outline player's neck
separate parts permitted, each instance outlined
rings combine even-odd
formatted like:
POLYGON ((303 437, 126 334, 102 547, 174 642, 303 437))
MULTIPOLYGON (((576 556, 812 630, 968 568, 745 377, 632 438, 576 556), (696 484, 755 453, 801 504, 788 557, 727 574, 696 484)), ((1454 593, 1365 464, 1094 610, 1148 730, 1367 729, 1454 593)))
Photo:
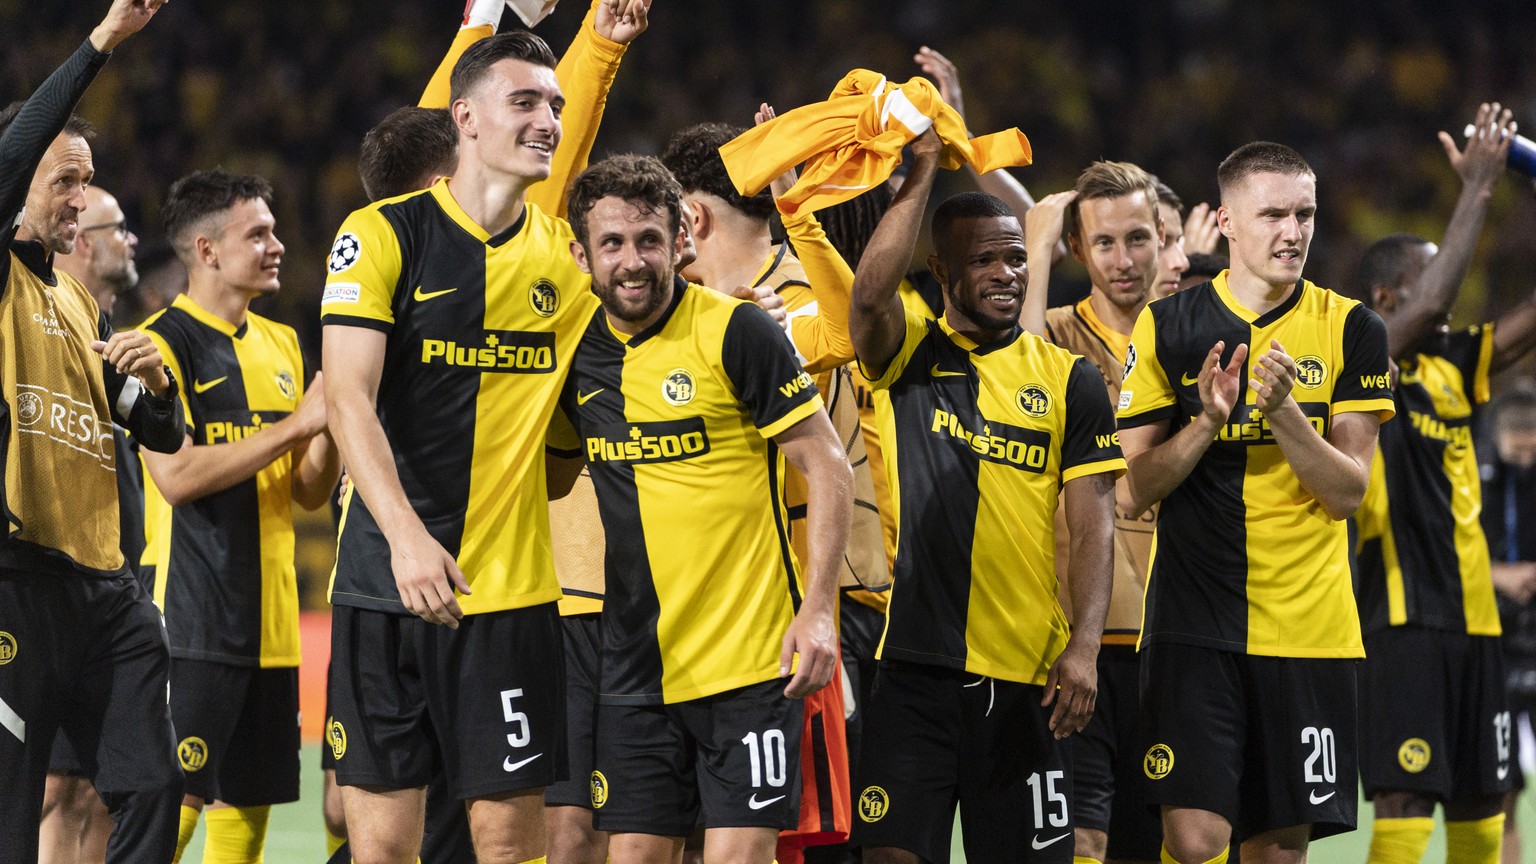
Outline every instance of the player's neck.
POLYGON ((212 279, 190 275, 187 294, 190 300, 205 311, 237 328, 245 322, 252 297, 248 294, 223 287, 212 279))
POLYGON ((536 181, 530 178, 490 171, 472 160, 461 160, 460 171, 447 181, 449 193, 465 214, 488 234, 494 236, 510 228, 524 214, 526 190, 536 181))
POLYGON ((1256 315, 1262 315, 1283 304, 1297 285, 1293 282, 1279 283, 1271 283, 1241 266, 1240 261, 1235 255, 1227 277, 1228 289, 1234 299, 1256 315))
POLYGON ((1131 335, 1137 318, 1150 299, 1150 293, 1132 308, 1124 309, 1115 304, 1096 286, 1089 294, 1089 304, 1096 317, 1109 329, 1126 336, 1131 335))
POLYGON ((759 233, 749 230, 717 230, 705 238, 697 238, 698 258, 687 269, 685 276, 690 281, 709 286, 728 293, 738 286, 751 286, 758 278, 772 248, 771 235, 765 224, 759 233))

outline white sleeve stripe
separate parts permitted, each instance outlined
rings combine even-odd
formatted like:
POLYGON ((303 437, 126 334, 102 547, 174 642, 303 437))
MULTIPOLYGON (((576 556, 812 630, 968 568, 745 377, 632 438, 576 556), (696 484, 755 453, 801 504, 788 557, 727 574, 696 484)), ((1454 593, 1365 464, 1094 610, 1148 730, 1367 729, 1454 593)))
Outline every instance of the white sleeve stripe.
POLYGON ((0 726, 7 730, 22 743, 26 743, 26 723, 4 700, 0 698, 0 726))
POLYGON ((115 402, 115 406, 120 417, 126 420, 130 415, 132 409, 136 404, 143 389, 142 385, 138 378, 131 376, 127 376, 115 402))
POLYGON ((921 112, 910 100, 902 90, 895 88, 885 99, 881 114, 881 126, 888 129, 891 116, 895 114, 895 119, 912 132, 914 136, 924 134, 933 124, 933 120, 921 112))

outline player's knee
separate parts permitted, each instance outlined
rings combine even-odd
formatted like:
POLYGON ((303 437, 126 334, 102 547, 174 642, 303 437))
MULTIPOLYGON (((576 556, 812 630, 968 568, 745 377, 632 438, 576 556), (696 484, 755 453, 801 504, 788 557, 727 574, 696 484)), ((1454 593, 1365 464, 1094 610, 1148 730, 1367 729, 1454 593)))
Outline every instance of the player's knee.
POLYGON ((83 822, 90 815, 92 800, 97 796, 88 778, 49 773, 46 780, 42 813, 43 818, 54 816, 83 822))
POLYGON ((1421 793, 1407 791, 1376 792, 1372 799, 1376 819, 1420 818, 1433 817, 1436 808, 1437 800, 1421 793))
POLYGON ((348 841, 353 864, 415 864, 420 850, 419 835, 413 843, 410 838, 392 833, 386 836, 349 836, 348 841))
POLYGON ((1229 848, 1230 836, 1222 836, 1222 832, 1203 826, 1181 826, 1171 830, 1165 825, 1163 845, 1165 861, 1171 858, 1177 864, 1200 864, 1221 858, 1229 848))
POLYGON ((1075 829, 1075 857, 1089 858, 1099 862, 1105 861, 1107 853, 1107 833, 1100 830, 1080 827, 1075 829))

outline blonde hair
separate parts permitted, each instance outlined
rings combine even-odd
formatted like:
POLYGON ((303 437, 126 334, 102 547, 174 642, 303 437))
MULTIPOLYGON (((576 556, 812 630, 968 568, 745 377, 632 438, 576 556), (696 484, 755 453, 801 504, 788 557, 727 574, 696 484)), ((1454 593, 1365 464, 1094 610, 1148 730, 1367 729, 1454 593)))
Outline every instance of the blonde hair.
POLYGON ((1159 198, 1156 182, 1150 174, 1138 166, 1129 162, 1096 161, 1087 167, 1079 176, 1075 188, 1078 196, 1070 205, 1067 215, 1068 234, 1080 237, 1081 226, 1079 208, 1082 202, 1095 199, 1127 197, 1142 192, 1148 203, 1154 226, 1160 221, 1157 206, 1159 198))

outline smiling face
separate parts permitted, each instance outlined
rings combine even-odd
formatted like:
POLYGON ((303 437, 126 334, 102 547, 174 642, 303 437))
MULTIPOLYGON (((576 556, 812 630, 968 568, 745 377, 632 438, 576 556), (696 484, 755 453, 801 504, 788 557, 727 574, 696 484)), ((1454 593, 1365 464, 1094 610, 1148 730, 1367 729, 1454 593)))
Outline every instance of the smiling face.
POLYGON ((1087 269, 1093 288, 1119 309, 1132 310, 1145 302, 1152 279, 1156 273, 1160 239, 1155 204, 1148 200, 1145 192, 1137 191, 1128 195, 1092 198, 1080 202, 1078 231, 1069 237, 1073 254, 1087 269))
POLYGON ((613 196, 598 199, 585 216, 589 248, 572 241, 571 251, 581 269, 591 275, 593 288, 614 327, 628 334, 639 333, 658 319, 672 297, 674 274, 679 255, 677 237, 669 228, 669 215, 666 211, 613 196))
POLYGON ((1016 217, 989 217, 958 218, 950 227, 946 237, 929 263, 934 274, 945 290, 946 315, 954 329, 1001 336, 1016 325, 1021 309, 1027 274, 1026 254, 1023 233, 1016 217))
POLYGON ((1233 276, 1249 274, 1274 287, 1293 284, 1301 277, 1313 233, 1316 210, 1316 177, 1310 173, 1292 174, 1265 171, 1248 175, 1224 193, 1223 203, 1218 212, 1218 225, 1230 243, 1233 276))
POLYGON ((270 294, 280 290, 279 273, 284 247, 275 234, 275 220, 266 201, 259 198, 238 200, 222 215, 223 229, 217 235, 208 238, 213 256, 213 264, 224 287, 255 295, 270 294))
POLYGON ((552 154, 562 136, 561 115, 565 102, 553 69, 523 60, 510 58, 495 62, 473 89, 451 107, 460 131, 461 149, 466 157, 474 158, 491 171, 532 181, 545 179, 550 175, 552 154))
POLYGON ((64 254, 73 252, 78 236, 80 213, 88 206, 84 190, 94 176, 90 147, 84 138, 63 132, 50 145, 34 174, 26 199, 23 221, 17 233, 18 240, 39 240, 50 253, 64 254))

